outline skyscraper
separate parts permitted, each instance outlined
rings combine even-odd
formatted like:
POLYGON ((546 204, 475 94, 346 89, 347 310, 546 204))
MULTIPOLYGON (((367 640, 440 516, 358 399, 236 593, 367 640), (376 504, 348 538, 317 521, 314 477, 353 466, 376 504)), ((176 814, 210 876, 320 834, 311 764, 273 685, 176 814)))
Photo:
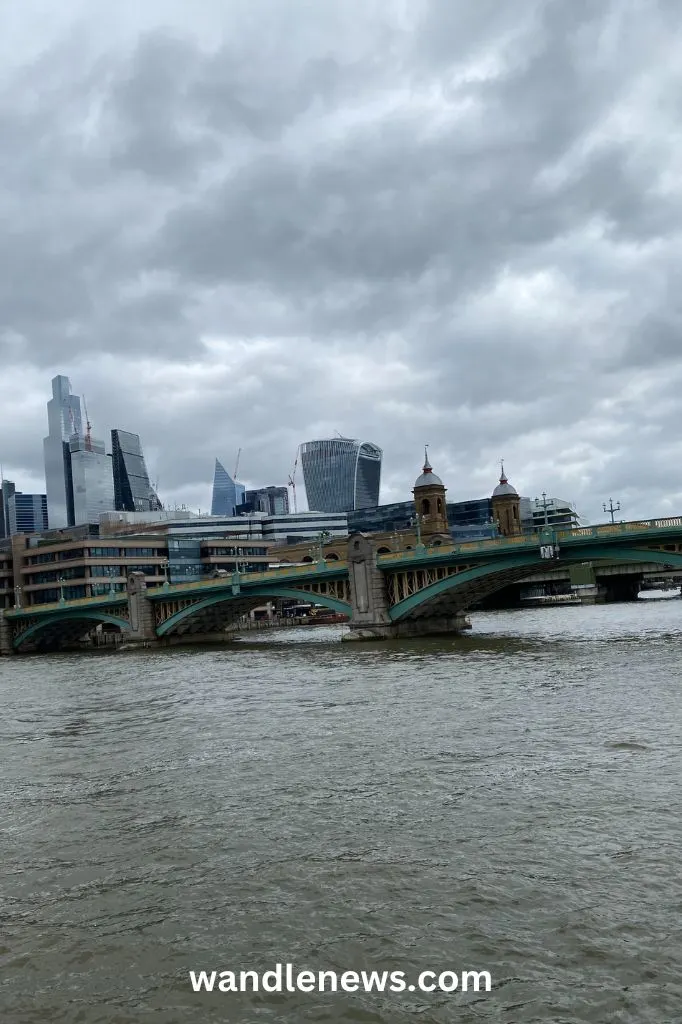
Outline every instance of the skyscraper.
POLYGON ((301 445, 301 462, 309 509, 313 511, 330 512, 348 512, 358 509, 378 506, 379 497, 382 450, 372 443, 344 438, 335 438, 308 442, 301 445))
POLYGON ((211 515, 222 516, 234 516, 236 512, 236 505, 243 503, 245 490, 244 485, 235 483, 217 458, 215 463, 211 510, 211 515))
POLYGON ((160 511, 161 504, 155 491, 150 483, 139 435, 115 429, 111 431, 112 447, 112 460, 115 509, 119 511, 160 511))
POLYGON ((0 480, 0 538, 10 537, 9 522, 9 507, 8 505, 10 497, 15 493, 15 484, 11 481, 3 479, 0 480))
POLYGON ((48 529, 47 504, 46 494, 26 494, 19 492, 13 492, 8 501, 8 528, 7 535, 26 534, 42 531, 48 529))
POLYGON ((106 454, 104 443, 91 438, 89 434, 84 438, 75 436, 70 439, 69 446, 73 495, 74 525, 97 524, 102 513, 114 511, 114 487, 111 456, 106 454))
POLYGON ((281 486, 271 486, 252 490, 245 491, 245 502, 257 512, 262 512, 268 515, 285 515, 289 513, 289 507, 288 488, 281 486))
POLYGON ((82 433, 80 398, 71 393, 71 384, 67 377, 60 375, 52 379, 52 398, 47 402, 48 420, 48 434, 43 441, 49 529, 54 529, 74 525, 74 512, 69 439, 74 435, 80 437, 82 433))

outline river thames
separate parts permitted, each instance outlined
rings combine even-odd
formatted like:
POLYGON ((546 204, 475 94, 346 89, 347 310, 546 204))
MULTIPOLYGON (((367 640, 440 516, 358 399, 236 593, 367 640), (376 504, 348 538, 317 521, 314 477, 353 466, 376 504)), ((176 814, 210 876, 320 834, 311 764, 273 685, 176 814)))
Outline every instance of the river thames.
POLYGON ((233 647, 90 655, 27 656, 0 660, 0 1020, 5 1024, 295 1024, 300 1021, 376 1024, 678 1023, 682 1017, 682 810, 682 599, 585 608, 571 607, 472 614, 473 632, 463 637, 414 642, 340 644, 340 627, 249 634, 233 647), (489 970, 491 992, 193 993, 189 971, 270 970, 278 963, 315 971, 401 970, 412 981, 423 971, 489 970))

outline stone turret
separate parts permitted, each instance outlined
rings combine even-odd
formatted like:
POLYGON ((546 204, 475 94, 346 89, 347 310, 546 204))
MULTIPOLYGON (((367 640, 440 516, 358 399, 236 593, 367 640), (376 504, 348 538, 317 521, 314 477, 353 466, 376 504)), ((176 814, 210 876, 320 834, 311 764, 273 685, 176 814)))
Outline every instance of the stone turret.
POLYGON ((439 477, 434 474, 425 448, 425 459, 422 473, 415 482, 413 493, 416 513, 419 519, 421 534, 424 541, 437 535, 449 536, 449 531, 446 506, 446 489, 439 477))
POLYGON ((508 482, 502 462, 500 479, 492 494, 492 502, 493 518, 502 536, 515 536, 521 534, 520 510, 520 498, 514 487, 508 482))

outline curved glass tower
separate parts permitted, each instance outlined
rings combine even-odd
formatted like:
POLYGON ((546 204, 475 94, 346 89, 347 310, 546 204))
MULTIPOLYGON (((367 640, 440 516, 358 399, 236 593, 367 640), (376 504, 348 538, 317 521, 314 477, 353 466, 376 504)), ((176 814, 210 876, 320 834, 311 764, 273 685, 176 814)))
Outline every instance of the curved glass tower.
POLYGON ((150 482, 146 466, 139 435, 117 429, 111 430, 113 475, 115 500, 115 509, 122 511, 161 511, 161 504, 150 482))
POLYGON ((379 500, 382 450, 373 443, 344 438, 336 438, 307 442, 301 445, 301 462, 309 510, 323 512, 347 512, 362 508, 377 507, 379 500))

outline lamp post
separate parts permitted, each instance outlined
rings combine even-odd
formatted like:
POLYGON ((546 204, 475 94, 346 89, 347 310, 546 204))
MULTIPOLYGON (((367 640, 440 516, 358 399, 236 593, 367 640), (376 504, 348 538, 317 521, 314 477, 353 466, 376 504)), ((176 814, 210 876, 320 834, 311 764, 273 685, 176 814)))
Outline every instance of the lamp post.
POLYGON ((61 576, 59 576, 57 581, 59 585, 60 593, 59 604, 65 604, 64 591, 64 578, 61 576))
POLYGON ((323 549, 325 543, 331 535, 329 531, 322 531, 318 536, 318 565, 325 565, 324 553, 323 549))
POLYGON ((169 586, 169 559, 164 559, 161 564, 164 571, 164 578, 163 589, 167 590, 169 586))
POLYGON ((614 506, 612 497, 610 498, 608 507, 604 502, 603 507, 604 513, 610 513, 612 525, 615 523, 615 513, 621 510, 621 506, 619 500, 614 506))
POLYGON ((546 492, 542 491, 542 504, 539 498, 536 497, 535 502, 535 507, 538 509, 542 507, 544 512, 544 525, 547 526, 548 524, 548 515, 547 511, 549 507, 547 500, 546 492))
POLYGON ((415 528, 416 540, 416 544, 415 551, 421 553, 425 552, 425 547, 422 540, 421 525, 422 518, 420 513, 417 513, 411 518, 410 523, 415 528))
POLYGON ((15 600, 15 608, 20 609, 22 608, 22 589, 20 585, 16 585, 14 588, 15 600))

